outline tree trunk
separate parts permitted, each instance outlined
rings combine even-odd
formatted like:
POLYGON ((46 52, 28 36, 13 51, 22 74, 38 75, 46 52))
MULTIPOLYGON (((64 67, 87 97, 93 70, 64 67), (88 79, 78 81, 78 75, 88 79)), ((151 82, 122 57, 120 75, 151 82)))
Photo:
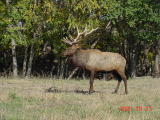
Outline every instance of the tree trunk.
POLYGON ((131 57, 130 61, 131 65, 131 77, 136 77, 136 56, 137 52, 136 54, 134 49, 132 54, 131 52, 131 57))
POLYGON ((125 38, 123 45, 124 45, 123 48, 124 46, 123 50, 124 48, 124 53, 123 53, 125 58, 129 57, 127 55, 127 44, 128 46, 127 41, 125 38))
POLYGON ((18 75, 17 65, 16 52, 16 43, 14 39, 13 38, 11 42, 12 48, 12 67, 13 73, 13 77, 17 77, 18 75))
POLYGON ((155 62, 155 68, 154 66, 155 72, 155 77, 160 77, 160 70, 159 66, 160 62, 160 40, 158 40, 156 45, 156 49, 155 62))
POLYGON ((53 64, 50 72, 50 76, 52 79, 53 75, 53 70, 56 68, 54 64, 53 64))
POLYGON ((160 71, 159 67, 159 63, 160 55, 156 54, 155 59, 155 77, 159 77, 160 71))
POLYGON ((57 71, 57 76, 60 77, 61 67, 61 59, 59 57, 58 59, 57 62, 58 60, 57 71))
POLYGON ((86 79, 86 75, 85 77, 86 72, 85 74, 85 69, 83 69, 83 71, 82 75, 83 79, 86 79))
MULTIPOLYGON (((7 7, 9 7, 9 2, 10 4, 11 0, 6 0, 6 3, 7 7)), ((10 11, 9 8, 8 9, 8 11, 10 11)))
POLYGON ((77 66, 71 73, 68 78, 69 79, 71 79, 76 72, 77 72, 79 68, 77 66))
MULTIPOLYGON (((18 75, 17 63, 16 54, 16 43, 14 39, 11 39, 12 53, 12 65, 13 77, 17 77, 18 75)), ((10 4, 11 0, 6 0, 6 4, 8 13, 10 12, 10 7, 9 2, 10 4)), ((11 27, 13 25, 10 25, 7 27, 11 27)))
POLYGON ((31 76, 32 65, 34 54, 34 45, 32 43, 30 50, 30 56, 28 64, 28 67, 26 75, 27 78, 31 76))
POLYGON ((23 71, 22 75, 25 76, 26 74, 27 67, 26 69, 27 65, 27 58, 28 46, 26 46, 25 49, 24 57, 23 66, 23 71))

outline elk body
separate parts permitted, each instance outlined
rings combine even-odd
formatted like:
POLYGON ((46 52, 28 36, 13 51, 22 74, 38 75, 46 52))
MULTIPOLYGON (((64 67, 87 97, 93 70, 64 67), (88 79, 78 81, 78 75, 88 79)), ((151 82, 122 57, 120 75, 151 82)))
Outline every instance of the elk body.
MULTIPOLYGON (((89 92, 90 93, 94 92, 93 84, 94 80, 94 76, 97 71, 110 71, 114 70, 115 71, 119 74, 121 78, 120 80, 119 78, 117 86, 114 92, 115 93, 117 93, 121 82, 121 79, 124 81, 125 88, 125 92, 126 94, 128 93, 127 86, 127 81, 126 77, 125 72, 126 61, 124 57, 117 53, 107 52, 101 52, 100 50, 94 49, 90 49, 84 50, 80 48, 78 44, 73 44, 71 43, 75 43, 75 40, 74 42, 70 42, 71 47, 67 48, 63 53, 65 56, 69 56, 73 64, 78 67, 84 68, 90 71, 91 71, 90 85, 89 92)), ((68 43, 69 43, 69 41, 65 42, 68 43)))

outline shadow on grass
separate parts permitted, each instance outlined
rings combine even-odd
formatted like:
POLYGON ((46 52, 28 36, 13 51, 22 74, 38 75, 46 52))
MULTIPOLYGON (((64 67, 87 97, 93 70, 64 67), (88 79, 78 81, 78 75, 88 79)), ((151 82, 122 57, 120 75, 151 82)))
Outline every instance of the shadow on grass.
MULTIPOLYGON (((46 89, 46 92, 55 93, 74 93, 85 94, 89 94, 89 92, 85 90, 77 90, 79 89, 73 90, 63 90, 51 87, 52 88, 46 89)), ((101 93, 99 91, 95 91, 94 93, 101 93)))

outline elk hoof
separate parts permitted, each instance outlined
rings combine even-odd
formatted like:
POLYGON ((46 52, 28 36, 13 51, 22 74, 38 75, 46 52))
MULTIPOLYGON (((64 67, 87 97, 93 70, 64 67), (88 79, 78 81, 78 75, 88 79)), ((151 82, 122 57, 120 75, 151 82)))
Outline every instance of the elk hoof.
POLYGON ((112 94, 117 94, 117 91, 113 91, 115 92, 112 92, 112 94))
POLYGON ((90 91, 89 90, 89 94, 91 94, 95 92, 94 90, 90 91))
POLYGON ((125 92, 120 94, 121 95, 127 95, 129 93, 127 92, 128 93, 125 92))

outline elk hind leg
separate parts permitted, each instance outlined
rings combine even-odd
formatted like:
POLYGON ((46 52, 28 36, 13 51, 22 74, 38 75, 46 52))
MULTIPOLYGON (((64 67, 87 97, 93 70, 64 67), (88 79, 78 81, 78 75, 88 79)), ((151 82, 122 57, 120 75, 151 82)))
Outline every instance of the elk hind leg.
POLYGON ((115 94, 118 92, 121 81, 121 79, 118 79, 118 82, 114 92, 112 93, 115 94))
POLYGON ((122 71, 117 71, 118 73, 121 77, 124 82, 125 90, 125 94, 128 94, 127 83, 127 78, 124 72, 124 70, 122 71))

